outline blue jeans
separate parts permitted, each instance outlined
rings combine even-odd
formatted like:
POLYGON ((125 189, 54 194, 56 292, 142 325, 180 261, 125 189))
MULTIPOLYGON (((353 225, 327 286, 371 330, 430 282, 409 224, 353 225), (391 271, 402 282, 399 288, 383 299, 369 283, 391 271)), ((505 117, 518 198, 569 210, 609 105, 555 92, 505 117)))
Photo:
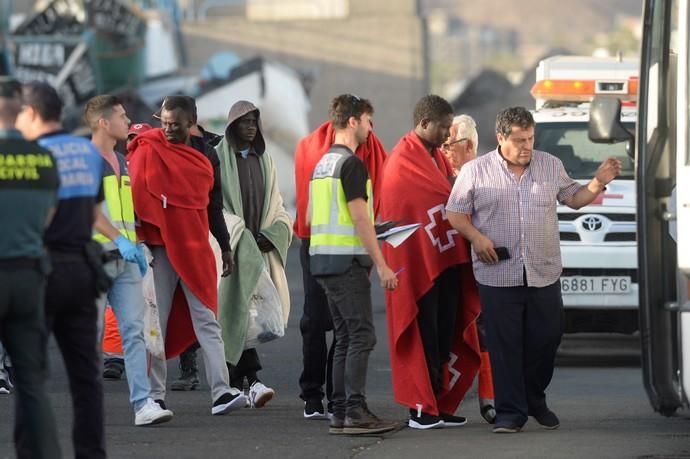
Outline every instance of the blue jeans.
POLYGON ((103 330, 103 316, 106 304, 110 305, 117 319, 123 347, 126 374, 130 392, 130 400, 136 412, 142 407, 150 395, 151 390, 148 374, 147 351, 144 336, 144 317, 146 309, 146 304, 143 296, 142 279, 137 264, 118 259, 106 263, 105 268, 107 274, 113 278, 114 282, 109 292, 98 299, 99 319, 99 331, 103 330))

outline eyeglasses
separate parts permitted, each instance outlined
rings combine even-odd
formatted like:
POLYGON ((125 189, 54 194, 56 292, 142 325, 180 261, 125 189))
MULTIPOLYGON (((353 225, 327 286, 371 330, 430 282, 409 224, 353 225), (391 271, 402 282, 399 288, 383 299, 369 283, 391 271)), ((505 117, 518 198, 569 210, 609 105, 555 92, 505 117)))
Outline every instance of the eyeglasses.
POLYGON ((442 144, 441 148, 444 150, 446 150, 450 148, 450 146, 455 145, 453 144, 459 143, 470 139, 468 138, 460 138, 460 139, 450 142, 442 144))

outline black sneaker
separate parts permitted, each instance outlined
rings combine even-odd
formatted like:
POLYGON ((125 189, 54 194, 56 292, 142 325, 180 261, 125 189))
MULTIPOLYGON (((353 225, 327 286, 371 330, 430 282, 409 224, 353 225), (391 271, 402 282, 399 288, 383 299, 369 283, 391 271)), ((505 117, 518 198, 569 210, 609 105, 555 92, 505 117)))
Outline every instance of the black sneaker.
POLYGON ((158 404, 162 409, 166 410, 167 408, 165 403, 163 399, 157 399, 153 401, 158 404))
POLYGON ((559 428, 560 422, 557 416, 552 411, 547 409, 548 410, 539 415, 534 415, 535 420, 546 430, 554 430, 559 428))
POLYGON ((435 416, 425 412, 421 412, 421 416, 417 416, 417 410, 410 409, 410 418, 407 425, 411 428, 423 430, 431 429, 436 428, 440 428, 444 427, 444 423, 443 419, 439 416, 435 416))
POLYGON ((467 423, 467 419, 465 417, 459 416, 450 415, 450 414, 441 413, 440 416, 444 424, 444 427, 456 427, 463 426, 467 423))
POLYGON ((305 401, 305 405, 303 414, 304 418, 309 419, 327 419, 322 401, 318 399, 310 399, 305 401))
POLYGON ((221 396, 213 403, 212 410, 212 415, 222 415, 234 410, 244 407, 246 404, 247 399, 244 393, 240 392, 233 394, 231 392, 227 392, 221 396))
POLYGON ((124 360, 120 358, 107 358, 104 363, 103 378, 107 380, 120 380, 124 372, 124 360))

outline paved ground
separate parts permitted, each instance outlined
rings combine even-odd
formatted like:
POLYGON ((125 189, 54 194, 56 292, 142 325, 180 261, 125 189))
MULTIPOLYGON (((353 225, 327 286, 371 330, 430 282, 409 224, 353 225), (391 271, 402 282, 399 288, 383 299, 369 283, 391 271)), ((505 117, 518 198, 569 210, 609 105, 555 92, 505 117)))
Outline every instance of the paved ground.
MULTIPOLYGON (((107 444, 110 458, 202 458, 249 457, 304 458, 327 457, 425 458, 450 457, 494 458, 502 457, 551 458, 589 457, 594 458, 690 458, 690 419, 687 415, 665 418, 652 412, 642 386, 635 342, 632 338, 579 336, 566 339, 549 395, 551 407, 560 415, 562 426, 558 431, 544 431, 531 420, 523 433, 515 435, 495 435, 479 416, 476 395, 471 392, 459 411, 469 418, 469 424, 461 428, 421 432, 407 429, 381 437, 361 438, 328 436, 326 421, 304 421, 297 382, 301 369, 301 343, 298 326, 302 300, 301 283, 297 252, 292 249, 289 278, 293 291, 293 309, 286 337, 259 349, 265 368, 261 373, 263 380, 277 390, 277 397, 262 410, 245 409, 224 417, 211 417, 208 390, 183 393, 169 392, 167 402, 176 415, 172 422, 152 428, 136 428, 127 401, 126 381, 105 382, 107 413, 107 444)), ((371 358, 368 388, 370 408, 382 417, 403 419, 407 411, 393 403, 384 313, 381 292, 375 292, 375 314, 379 343, 371 358)), ((63 368, 55 348, 50 346, 54 361, 49 385, 58 418, 64 457, 73 455, 69 441, 71 415, 69 394, 63 368)), ((11 442, 12 396, 1 396, 0 401, 0 459, 13 457, 11 442)), ((176 375, 175 362, 171 362, 171 375, 176 375)))

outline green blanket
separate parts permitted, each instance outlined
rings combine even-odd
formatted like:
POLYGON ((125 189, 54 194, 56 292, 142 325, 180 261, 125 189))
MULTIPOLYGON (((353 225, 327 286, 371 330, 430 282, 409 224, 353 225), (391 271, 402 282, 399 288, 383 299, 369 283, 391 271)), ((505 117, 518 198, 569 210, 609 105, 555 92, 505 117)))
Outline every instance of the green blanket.
POLYGON ((243 228, 227 228, 232 236, 235 269, 231 275, 221 279, 219 287, 218 318, 222 331, 227 361, 236 366, 244 349, 247 330, 249 301, 255 289, 262 269, 268 269, 281 297, 285 323, 289 312, 289 298, 284 271, 288 249, 292 238, 292 231, 290 219, 284 208, 278 187, 275 167, 272 158, 266 153, 259 155, 265 183, 265 197, 261 222, 261 233, 272 242, 276 249, 265 255, 260 251, 251 232, 244 227, 242 202, 241 198, 236 156, 231 146, 224 137, 216 148, 220 160, 224 210, 239 217, 243 228))

